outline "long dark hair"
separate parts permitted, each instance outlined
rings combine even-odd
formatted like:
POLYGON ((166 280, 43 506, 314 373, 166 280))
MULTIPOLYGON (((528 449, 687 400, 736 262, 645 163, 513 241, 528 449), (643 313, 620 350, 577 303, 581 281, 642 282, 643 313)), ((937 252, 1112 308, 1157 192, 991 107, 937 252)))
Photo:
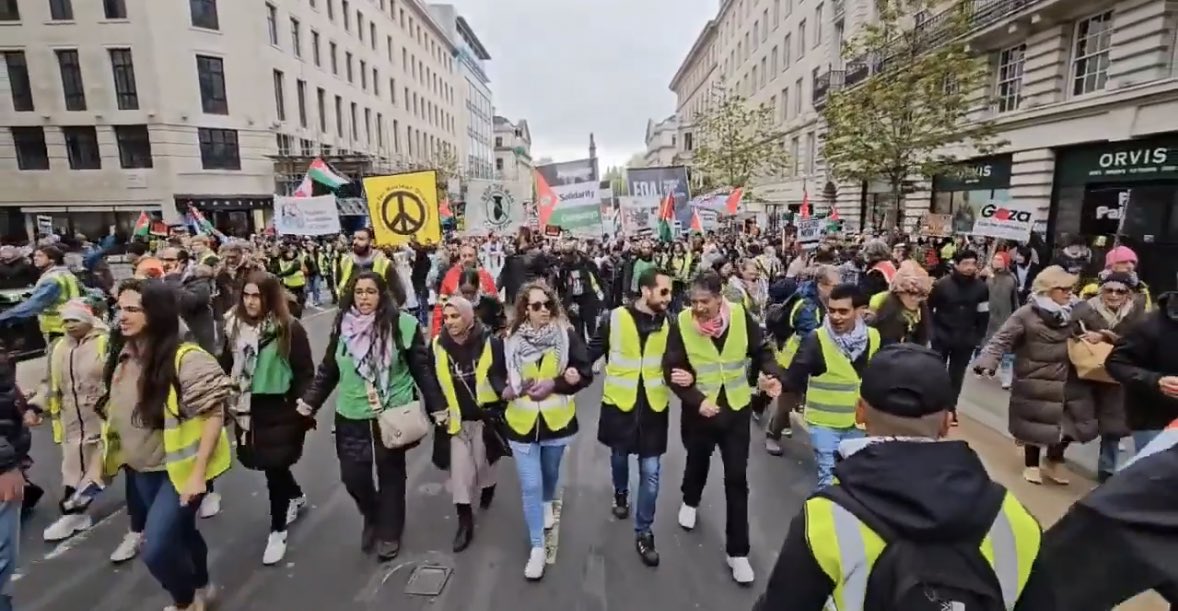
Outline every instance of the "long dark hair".
POLYGON ((536 281, 528 283, 519 290, 514 306, 514 318, 510 327, 510 333, 515 333, 523 323, 527 322, 530 293, 534 290, 542 291, 548 297, 550 310, 550 319, 552 323, 560 325, 568 325, 568 320, 557 294, 547 283, 536 281))
POLYGON ((180 315, 176 292, 162 281, 151 279, 128 279, 119 286, 119 295, 128 291, 138 292, 141 296, 146 325, 140 337, 126 339, 137 343, 141 374, 138 382, 139 398, 134 408, 133 421, 139 426, 151 429, 160 430, 164 428, 164 406, 169 392, 176 384, 175 354, 181 342, 180 331, 180 315))
POLYGON ((242 284, 242 290, 234 310, 234 316, 241 321, 259 322, 269 315, 273 315, 277 341, 280 355, 284 358, 289 358, 291 339, 290 328, 294 319, 289 310, 289 306, 285 291, 277 277, 267 272, 258 270, 250 273, 242 284), (261 304, 261 314, 256 320, 248 314, 243 304, 244 294, 244 287, 249 284, 257 285, 260 294, 261 304))
MULTIPOLYGON (((360 280, 371 280, 376 284, 379 294, 379 300, 375 313, 376 342, 372 346, 385 346, 391 335, 399 351, 407 348, 402 341, 399 324, 400 313, 398 307, 398 303, 393 295, 385 278, 379 274, 372 271, 365 271, 356 275, 348 284, 347 289, 340 297, 339 309, 332 327, 334 333, 338 334, 344 316, 353 309, 355 300, 354 289, 360 280)), ((353 355, 357 360, 365 355, 353 355)))

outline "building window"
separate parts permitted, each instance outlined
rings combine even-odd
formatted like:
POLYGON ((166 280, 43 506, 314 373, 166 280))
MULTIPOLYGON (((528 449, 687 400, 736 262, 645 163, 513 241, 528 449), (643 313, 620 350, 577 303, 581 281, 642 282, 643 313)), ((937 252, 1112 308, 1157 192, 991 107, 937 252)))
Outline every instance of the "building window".
POLYGON ((29 127, 11 127, 11 133, 13 138, 17 161, 18 169, 23 170, 46 170, 50 168, 43 128, 39 126, 31 126, 29 127))
POLYGON ((367 91, 368 74, 366 61, 360 59, 359 65, 359 69, 361 81, 361 86, 363 91, 367 91))
POLYGON ((377 48, 377 37, 376 26, 374 22, 369 22, 369 28, 370 40, 369 40, 371 48, 375 51, 377 48))
POLYGON ((496 158, 495 167, 497 171, 502 172, 504 169, 504 158, 496 158))
POLYGON ((296 18, 291 18, 291 38, 293 54, 297 58, 302 58, 301 45, 301 30, 300 23, 296 18))
POLYGON ((327 133, 326 102, 326 93, 324 88, 317 88, 317 102, 319 118, 320 133, 327 133))
POLYGON ((1105 89, 1107 82, 1107 73, 1110 62, 1110 53, 1113 11, 1108 11, 1080 21, 1076 25, 1072 69, 1073 84, 1072 95, 1082 95, 1105 89))
POLYGON ((359 40, 362 42, 364 41, 365 30, 364 25, 364 20, 363 15, 361 11, 357 11, 356 14, 357 32, 359 40))
POLYGON ((198 80, 201 96, 203 113, 228 115, 227 95, 223 64, 223 59, 215 57, 197 55, 198 80))
POLYGON ((56 53, 60 69, 64 96, 67 110, 72 111, 86 111, 86 103, 84 87, 80 68, 78 52, 74 50, 58 50, 56 53))
POLYGON ((34 103, 29 76, 27 62, 23 51, 7 51, 2 54, 6 65, 8 78, 10 85, 14 110, 18 112, 29 112, 34 111, 34 103))
POLYGON ((345 52, 345 61, 346 77, 348 82, 351 83, 353 82, 353 56, 351 52, 345 52))
POLYGON ((137 110, 139 107, 136 82, 131 49, 110 49, 109 53, 112 66, 117 105, 120 110, 137 110))
POLYGON ((787 87, 782 90, 781 96, 782 100, 782 119, 787 121, 790 117, 790 89, 787 87))
POLYGON ((999 113, 1011 111, 1018 109, 1021 103, 1021 91, 1026 49, 1026 45, 1022 44, 1002 51, 999 56, 997 75, 997 109, 999 113))
POLYGON ((790 175, 797 175, 799 170, 799 163, 800 143, 799 138, 795 136, 791 139, 790 146, 790 162, 791 166, 790 171, 790 175))
POLYGON ((767 59, 763 56, 760 63, 760 68, 761 70, 759 86, 764 87, 767 81, 767 59))
POLYGON ((389 78, 390 103, 396 105, 396 83, 395 78, 389 78))
POLYGON ((293 153, 294 140, 292 136, 284 134, 276 134, 276 145, 279 156, 287 156, 293 153))
POLYGON ((794 116, 800 116, 802 109, 802 99, 804 95, 804 83, 802 78, 799 78, 795 83, 795 91, 794 116))
POLYGON ((379 86, 379 82, 380 82, 378 69, 374 67, 372 70, 372 80, 373 96, 379 97, 380 93, 379 86))
POLYGON ((270 44, 278 46, 277 8, 270 4, 266 4, 267 18, 267 30, 270 44))
POLYGON ((777 76, 778 70, 779 56, 779 52, 776 46, 771 50, 771 69, 774 80, 777 76))
POLYGON ((351 22, 350 18, 349 3, 347 0, 343 0, 341 4, 341 10, 343 18, 343 22, 345 31, 350 31, 351 22))
POLYGON ((63 20, 67 21, 75 19, 72 6, 72 0, 49 0, 51 20, 63 20))
POLYGON ((237 130, 226 129, 199 128, 198 135, 201 158, 203 169, 241 170, 241 165, 237 130))
POLYGON ((321 67, 320 42, 320 37, 319 33, 312 30, 311 34, 312 38, 312 50, 313 62, 316 67, 321 67))
POLYGON ((761 27, 761 35, 760 42, 764 43, 767 39, 769 27, 768 28, 769 23, 768 22, 769 20, 768 9, 765 9, 762 14, 761 27))
POLYGON ((806 171, 808 175, 814 175, 816 168, 816 157, 817 153, 816 148, 816 139, 814 131, 806 134, 806 171))
POLYGON ((192 25, 196 27, 214 30, 219 30, 219 21, 216 0, 189 0, 192 25))
POLYGON ((824 5, 821 3, 817 5, 815 10, 814 47, 816 48, 822 43, 823 29, 823 17, 824 5))
POLYGON ((127 19, 127 14, 125 0, 103 0, 104 15, 106 19, 127 19))
POLYGON ((307 139, 300 139, 300 144, 301 154, 305 157, 309 157, 314 155, 314 141, 307 139))
POLYGON ((353 101, 350 105, 350 128, 351 138, 354 142, 358 140, 357 104, 353 101))
POLYGON ((376 130, 378 148, 383 150, 384 146, 384 128, 383 113, 377 113, 376 120, 376 130))
POLYGON ((799 22, 798 31, 799 40, 798 41, 798 58, 800 59, 805 56, 806 48, 806 22, 804 19, 799 22))
POLYGON ((300 126, 306 129, 307 125, 307 117, 306 102, 305 98, 306 94, 306 82, 302 80, 297 80, 296 85, 297 104, 300 126))
POLYGON ((327 0, 327 13, 329 21, 334 21, 334 15, 335 11, 334 8, 335 0, 327 0))
POLYGON ((0 21, 19 21, 20 19, 18 0, 0 0, 0 21))
POLYGON ((101 161, 95 126, 79 126, 77 127, 62 127, 68 160, 71 169, 84 170, 101 169, 101 161))
POLYGON ((127 125, 114 127, 120 158, 120 164, 123 169, 152 168, 153 164, 151 147, 148 128, 146 125, 127 125))
POLYGON ((693 150, 693 133, 688 132, 684 134, 684 150, 689 152, 693 150))
POLYGON ((781 18, 781 0, 774 0, 773 9, 773 16, 774 30, 779 26, 781 18))
POLYGON ((788 69, 791 63, 792 34, 787 34, 784 39, 782 58, 782 67, 783 71, 788 69))
POLYGON ((284 97, 284 74, 276 69, 273 73, 273 80, 276 108, 276 112, 278 121, 286 121, 284 97))
POLYGON ((335 121, 337 128, 337 135, 342 138, 344 136, 343 117, 343 104, 342 97, 337 95, 335 98, 335 121))
POLYGON ((329 42, 329 47, 331 63, 331 70, 334 75, 338 75, 338 51, 337 44, 333 42, 329 42))
POLYGON ((364 112, 364 124, 365 128, 366 142, 370 144, 372 143, 371 120, 371 110, 365 107, 364 112))

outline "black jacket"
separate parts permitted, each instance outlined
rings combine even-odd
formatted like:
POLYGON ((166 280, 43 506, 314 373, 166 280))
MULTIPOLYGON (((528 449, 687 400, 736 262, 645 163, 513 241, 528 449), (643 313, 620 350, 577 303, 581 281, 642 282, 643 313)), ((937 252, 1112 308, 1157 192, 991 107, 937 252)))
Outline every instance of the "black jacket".
MULTIPOLYGON (((636 454, 642 457, 659 456, 665 453, 667 449, 669 418, 669 408, 657 413, 651 409, 644 390, 640 384, 635 406, 630 412, 624 412, 602 399, 597 439, 604 445, 627 454, 636 454)), ((624 306, 634 319, 639 337, 639 349, 644 350, 649 336, 660 328, 667 319, 666 314, 650 315, 638 311, 632 306, 624 306)), ((588 350, 590 363, 610 353, 611 317, 605 317, 596 334, 590 341, 588 350)))
MULTIPOLYGON (((820 341, 816 329, 801 339, 798 351, 782 379, 783 389, 798 394, 804 394, 810 378, 820 376, 826 373, 826 365, 820 341)), ((869 350, 865 350, 851 364, 857 374, 861 377, 869 360, 869 350)))
POLYGON ((22 257, 9 261, 0 261, 0 290, 31 288, 36 284, 40 274, 33 264, 27 258, 22 257))
MULTIPOLYGON (((573 396, 591 384, 593 380, 592 362, 589 360, 585 341, 570 327, 567 331, 569 344, 568 367, 576 369, 580 378, 577 384, 569 384, 564 378, 562 370, 554 379, 554 394, 573 396)), ((579 429, 578 420, 574 414, 573 420, 564 428, 555 432, 549 429, 543 417, 537 418, 536 424, 526 433, 522 435, 507 427, 505 431, 508 438, 523 443, 533 443, 546 440, 563 438, 575 434, 579 429)))
MULTIPOLYGON (((665 381, 681 401, 683 412, 681 419, 681 433, 686 441, 698 427, 707 426, 726 428, 733 426, 747 426, 751 411, 751 407, 736 411, 730 409, 725 390, 721 390, 716 403, 722 409, 714 417, 706 418, 699 413, 700 406, 707 396, 694 385, 685 388, 674 384, 670 380, 671 371, 678 368, 695 374, 687 355, 680 329, 677 324, 671 331, 663 363, 665 381)), ((775 358, 774 353, 759 323, 746 310, 744 315, 748 336, 747 356, 750 360, 750 372, 762 372, 783 381, 785 375, 775 358)), ((731 327, 720 338, 712 339, 718 350, 722 350, 731 327)))
MULTIPOLYGON (((903 536, 915 540, 947 540, 975 538, 980 541, 988 531, 996 514, 978 511, 979 507, 995 506, 1006 490, 990 480, 978 456, 963 441, 922 442, 888 441, 868 445, 837 464, 834 472, 840 487, 903 536)), ((754 606, 754 611, 820 611, 833 592, 834 584, 814 559, 807 541, 805 515, 803 511, 794 518, 764 594, 754 606)), ((1051 611, 1056 608, 1050 580, 1042 560, 1037 559, 1031 568, 1030 576, 1014 611, 1051 611)))
POLYGON ((492 331, 480 323, 471 332, 470 336, 464 344, 457 344, 444 329, 438 336, 438 341, 447 354, 451 364, 451 375, 454 380, 455 393, 463 420, 482 420, 486 411, 502 411, 505 406, 504 402, 500 401, 484 408, 479 406, 471 391, 477 393, 477 387, 472 377, 469 381, 469 389, 460 381, 454 370, 470 373, 474 371, 489 336, 491 338, 492 362, 488 380, 496 395, 502 396, 507 383, 507 375, 502 340, 494 336, 492 331))
POLYGON ((514 303, 517 294, 525 282, 527 275, 525 255, 518 253, 513 253, 505 257, 504 264, 496 281, 496 286, 504 290, 505 299, 508 304, 514 303))
POLYGON ((568 304, 576 301, 579 305, 591 307, 600 304, 601 300, 594 288, 604 291, 605 287, 595 265, 585 257, 577 254, 575 259, 571 262, 561 260, 558 268, 556 288, 564 303, 568 304), (580 281, 581 294, 577 297, 572 294, 575 284, 580 281))
POLYGON ((967 277, 954 273, 936 281, 927 302, 932 315, 933 325, 932 344, 936 347, 965 349, 976 347, 984 337, 988 322, 989 291, 985 281, 975 277, 967 277))
POLYGON ((210 270, 198 270, 195 274, 183 279, 178 275, 165 276, 165 281, 176 290, 180 314, 188 328, 193 339, 205 350, 213 354, 219 354, 220 349, 219 334, 220 321, 213 310, 213 299, 216 289, 210 270))
POLYGON ((26 462, 31 445, 31 435, 23 420, 23 413, 25 408, 23 395, 17 386, 15 362, 0 354, 0 473, 19 468, 26 462))
MULTIPOLYGON (((260 470, 288 467, 296 463, 301 458, 305 434, 314 421, 296 412, 296 402, 305 392, 315 378, 315 367, 307 333, 299 321, 295 318, 290 325, 290 353, 287 359, 291 369, 292 377, 290 388, 285 394, 252 394, 250 406, 250 428, 245 432, 234 426, 237 442, 238 457, 244 467, 260 470)), ((219 360, 226 373, 232 372, 233 358, 232 346, 227 342, 219 360)))
POLYGON ((889 294, 870 324, 879 331, 881 338, 881 347, 896 343, 912 343, 924 346, 928 346, 932 336, 932 316, 927 303, 920 303, 920 321, 915 324, 910 324, 905 314, 903 305, 894 294, 889 294))
POLYGON ((1118 342, 1106 361, 1106 370, 1124 386, 1127 422, 1131 430, 1136 431, 1163 429, 1178 416, 1178 399, 1164 396, 1159 387, 1159 380, 1166 376, 1178 376, 1178 293, 1169 293, 1159 297, 1155 309, 1139 324, 1135 326, 1118 342))

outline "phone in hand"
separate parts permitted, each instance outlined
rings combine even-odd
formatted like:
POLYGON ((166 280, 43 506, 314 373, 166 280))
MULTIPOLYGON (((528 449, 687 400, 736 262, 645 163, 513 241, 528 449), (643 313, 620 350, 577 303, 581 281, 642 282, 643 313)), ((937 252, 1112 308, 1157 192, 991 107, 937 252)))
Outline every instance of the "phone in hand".
POLYGON ((65 510, 69 511, 83 509, 87 508, 96 497, 103 492, 105 486, 99 482, 88 482, 77 490, 68 498, 63 501, 62 505, 65 510))

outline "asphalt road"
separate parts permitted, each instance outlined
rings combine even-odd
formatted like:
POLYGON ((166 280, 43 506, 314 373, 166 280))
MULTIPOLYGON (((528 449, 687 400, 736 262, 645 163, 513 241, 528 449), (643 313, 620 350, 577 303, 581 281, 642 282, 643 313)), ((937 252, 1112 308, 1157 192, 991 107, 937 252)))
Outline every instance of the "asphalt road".
MULTIPOLYGON (((359 551, 360 517, 340 482, 330 429, 330 410, 322 409, 319 428, 312 432, 295 473, 310 501, 301 518, 291 527, 287 559, 275 567, 260 564, 269 522, 263 475, 237 466, 216 483, 223 499, 221 514, 199 524, 210 547, 210 572, 222 591, 218 609, 264 611, 330 609, 337 611, 379 609, 454 611, 551 611, 682 611, 686 609, 749 609, 765 583, 789 523, 813 484, 813 465, 804 443, 791 442, 783 458, 766 455, 755 434, 749 467, 751 561, 759 579, 749 588, 733 583, 724 559, 723 470, 717 453, 695 531, 683 532, 676 522, 685 454, 678 438, 677 406, 672 406, 671 450, 664 458, 655 533, 663 564, 653 570, 642 565, 633 548, 633 523, 612 517, 608 451, 595 440, 601 385, 599 381, 579 395, 577 404, 582 431, 566 455, 562 470, 563 505, 556 533, 555 560, 540 583, 525 582, 522 572, 528 548, 515 469, 509 460, 499 464, 500 485, 494 506, 478 515, 474 544, 460 555, 450 552, 456 521, 443 473, 431 465, 428 446, 411 451, 408 461, 408 520, 400 557, 384 565, 359 551), (442 567, 450 572, 439 596, 409 594, 410 586, 439 573, 427 567, 442 567)), ((121 479, 95 502, 96 527, 61 544, 44 544, 40 533, 56 516, 60 459, 46 426, 36 432, 32 477, 50 491, 23 531, 20 568, 13 585, 16 607, 22 611, 159 611, 171 602, 138 559, 118 567, 107 558, 128 528, 121 479)), ((327 343, 331 314, 311 311, 305 320, 315 354, 321 355, 327 343)))

